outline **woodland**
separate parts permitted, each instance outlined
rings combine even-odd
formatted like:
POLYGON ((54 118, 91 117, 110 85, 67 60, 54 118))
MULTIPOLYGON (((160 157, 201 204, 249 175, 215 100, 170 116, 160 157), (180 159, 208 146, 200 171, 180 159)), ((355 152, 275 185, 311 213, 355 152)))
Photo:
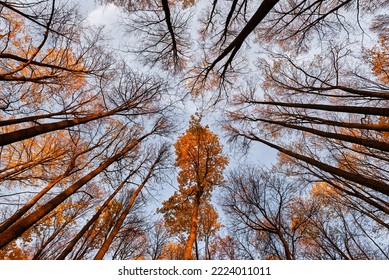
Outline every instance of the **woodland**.
POLYGON ((263 259, 286 260, 360 260, 389 259, 389 0, 383 0, 207 0, 95 0, 96 5, 112 5, 120 10, 121 22, 118 27, 126 44, 119 49, 112 47, 112 40, 103 27, 87 24, 77 1, 51 0, 0 0, 0 260, 128 260, 242 260, 263 259), (270 164, 264 164, 257 149, 276 151, 276 159, 270 164), (196 109, 193 114, 182 104, 192 104, 196 109))

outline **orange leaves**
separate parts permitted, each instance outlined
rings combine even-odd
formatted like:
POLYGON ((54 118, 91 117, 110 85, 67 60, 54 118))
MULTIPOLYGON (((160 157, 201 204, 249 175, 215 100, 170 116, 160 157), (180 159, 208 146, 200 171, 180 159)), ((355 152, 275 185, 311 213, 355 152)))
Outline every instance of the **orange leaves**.
POLYGON ((377 75, 380 81, 386 84, 389 84, 389 46, 387 40, 384 38, 382 38, 379 43, 379 45, 374 47, 370 52, 372 66, 373 64, 372 70, 375 75, 377 75))
POLYGON ((163 207, 157 211, 164 214, 164 220, 170 234, 188 234, 188 240, 185 250, 184 259, 190 259, 194 239, 201 239, 206 236, 210 237, 215 235, 221 225, 217 220, 218 218, 217 212, 208 200, 211 194, 213 187, 223 182, 223 171, 228 162, 228 158, 222 155, 222 148, 219 142, 217 135, 211 132, 208 127, 201 126, 201 116, 197 114, 197 117, 192 116, 190 121, 188 130, 181 136, 178 139, 175 145, 176 153, 176 166, 180 168, 177 180, 179 184, 179 191, 175 192, 169 199, 163 202, 163 207))
POLYGON ((164 246, 162 255, 160 259, 173 260, 181 260, 183 256, 184 251, 184 247, 182 243, 174 242, 169 242, 168 244, 164 246))
POLYGON ((311 197, 316 200, 321 202, 320 203, 324 206, 326 206, 330 205, 333 200, 338 196, 339 196, 339 192, 336 190, 329 184, 325 182, 318 182, 313 184, 311 191, 311 197))
MULTIPOLYGON (((66 163, 70 156, 73 146, 67 132, 63 131, 58 131, 49 134, 45 134, 39 137, 31 138, 8 145, 3 148, 0 155, 0 180, 5 180, 10 179, 10 187, 13 180, 23 178, 27 181, 33 182, 39 179, 49 180, 62 172, 67 166, 63 164, 66 163)), ((5 130, 0 130, 2 132, 8 131, 4 129, 5 130)))
POLYGON ((23 41, 27 41, 31 38, 27 36, 22 37, 21 38, 19 34, 23 31, 24 26, 24 22, 21 16, 17 14, 12 13, 8 10, 6 9, 2 9, 1 14, 1 18, 4 24, 8 25, 8 28, 3 28, 0 32, 0 40, 14 40, 11 44, 15 46, 19 46, 21 42, 20 38, 25 40, 23 41), (18 40, 14 39, 18 38, 18 40))
POLYGON ((50 42, 51 37, 46 34, 45 30, 39 30, 27 20, 16 13, 8 9, 2 9, 2 23, 5 27, 3 33, 0 33, 0 44, 3 46, 0 55, 0 80, 9 81, 16 81, 38 83, 25 90, 21 90, 21 99, 24 103, 30 98, 32 103, 41 103, 43 98, 40 94, 45 95, 42 92, 42 83, 60 85, 65 86, 57 90, 65 90, 70 91, 79 90, 85 82, 84 74, 87 70, 83 64, 84 62, 82 58, 84 54, 80 57, 67 43, 63 44, 59 39, 54 39, 50 42))
POLYGON ((24 252, 22 248, 18 246, 18 244, 14 241, 4 248, 0 250, 0 260, 26 260, 29 258, 28 253, 29 252, 24 252))
POLYGON ((184 135, 180 136, 175 145, 176 153, 176 166, 180 168, 180 172, 178 177, 178 181, 181 186, 200 188, 204 191, 209 191, 212 186, 222 183, 222 173, 228 162, 228 158, 222 155, 222 148, 219 142, 217 135, 211 132, 208 127, 204 127, 200 125, 201 115, 197 118, 192 116, 189 126, 189 128, 184 135))

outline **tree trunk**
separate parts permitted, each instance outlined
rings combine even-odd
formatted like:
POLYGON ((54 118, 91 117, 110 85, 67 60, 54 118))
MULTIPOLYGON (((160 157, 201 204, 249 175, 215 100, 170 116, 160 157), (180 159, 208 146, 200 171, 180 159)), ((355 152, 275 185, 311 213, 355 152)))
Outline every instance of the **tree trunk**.
POLYGON ((130 200, 127 205, 125 209, 120 216, 114 227, 107 238, 104 242, 94 258, 96 260, 102 260, 104 256, 108 250, 111 244, 115 237, 118 233, 122 225, 130 211, 137 197, 140 193, 145 185, 152 175, 154 171, 155 168, 160 161, 164 153, 164 151, 162 151, 153 163, 144 179, 132 195, 130 200))
MULTIPOLYGON (((76 244, 87 231, 95 221, 99 218, 101 214, 106 208, 119 191, 123 188, 128 180, 135 172, 131 172, 123 181, 111 195, 107 198, 103 204, 93 216, 69 243, 59 256, 55 259, 60 260, 64 260, 69 253, 73 250, 73 248, 76 244)), ((138 170, 137 168, 136 171, 138 170)))
POLYGON ((104 170, 114 162, 118 160, 126 154, 133 149, 144 139, 152 133, 151 132, 134 141, 123 149, 120 152, 109 158, 104 162, 97 168, 86 175, 75 183, 70 186, 65 190, 24 218, 21 219, 8 228, 4 232, 0 234, 0 250, 4 247, 9 243, 21 235, 33 225, 49 213, 64 201, 97 175, 104 170))
POLYGON ((191 225, 190 232, 189 234, 187 243, 184 250, 184 260, 191 260, 192 258, 192 253, 193 245, 196 239, 196 236, 198 225, 199 208, 200 204, 200 197, 197 196, 194 203, 193 208, 193 210, 191 220, 191 225))
POLYGON ((91 121, 95 120, 112 115, 120 111, 120 109, 116 109, 103 113, 97 113, 81 118, 77 118, 70 120, 65 120, 57 122, 41 124, 39 125, 10 132, 2 134, 0 134, 0 147, 16 142, 31 138, 39 135, 54 131, 60 130, 78 125, 87 123, 91 121))
POLYGON ((281 147, 275 144, 269 142, 258 137, 254 135, 248 136, 250 135, 240 134, 237 132, 240 136, 256 141, 260 142, 277 150, 285 154, 314 166, 321 170, 329 173, 333 175, 341 177, 345 179, 356 183, 381 193, 389 197, 389 185, 384 182, 373 179, 357 174, 349 172, 314 159, 314 158, 302 155, 281 147))

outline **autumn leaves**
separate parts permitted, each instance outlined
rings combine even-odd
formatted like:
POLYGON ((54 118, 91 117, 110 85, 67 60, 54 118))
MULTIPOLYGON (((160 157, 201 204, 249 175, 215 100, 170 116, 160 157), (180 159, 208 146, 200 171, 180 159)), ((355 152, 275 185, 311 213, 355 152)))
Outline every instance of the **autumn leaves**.
MULTIPOLYGON (((210 235, 215 235, 220 226, 217 220, 218 214, 210 202, 211 193, 214 187, 223 183, 223 172, 228 162, 228 158, 222 154, 222 148, 219 142, 218 136, 211 132, 207 126, 203 127, 200 122, 202 117, 198 115, 196 117, 192 116, 188 129, 184 135, 180 136, 175 145, 176 155, 176 165, 179 169, 177 180, 179 184, 179 190, 174 193, 175 194, 161 204, 164 206, 157 211, 164 214, 164 220, 169 232, 183 239, 187 238, 182 258, 187 260, 193 258, 192 254, 194 245, 197 240, 203 240, 210 235)), ((196 259, 199 258, 198 248, 196 242, 196 259)), ((210 245, 208 241, 205 243, 206 248, 210 245)))
POLYGON ((388 258, 387 245, 382 237, 388 234, 389 195, 388 136, 388 28, 383 1, 247 1, 140 1, 108 0, 100 2, 116 4, 128 17, 124 24, 125 38, 138 37, 136 44, 130 44, 123 60, 106 42, 102 29, 84 25, 77 13, 78 7, 59 1, 44 0, 32 3, 0 1, 0 204, 0 258, 67 259, 257 259, 371 259, 388 258), (184 118, 175 114, 182 111, 181 104, 206 98, 203 114, 215 116, 222 124, 219 129, 231 144, 248 149, 258 142, 278 151, 278 161, 269 169, 259 167, 256 154, 250 156, 254 166, 232 165, 232 172, 224 172, 229 161, 223 154, 218 136, 196 116, 191 117, 188 129, 184 121, 179 129, 186 130, 174 144, 176 162, 174 167, 172 135, 180 134, 174 125, 184 118), (223 229, 216 210, 210 201, 212 190, 218 188, 224 213, 223 229), (177 191, 163 203, 158 197, 169 178, 177 191), (163 220, 149 220, 144 211, 153 203, 163 220), (130 68, 134 62, 143 64, 140 72, 158 73, 143 75, 130 68), (372 34, 361 36, 369 28, 378 35, 372 34), (212 115, 213 108, 220 113, 212 115))

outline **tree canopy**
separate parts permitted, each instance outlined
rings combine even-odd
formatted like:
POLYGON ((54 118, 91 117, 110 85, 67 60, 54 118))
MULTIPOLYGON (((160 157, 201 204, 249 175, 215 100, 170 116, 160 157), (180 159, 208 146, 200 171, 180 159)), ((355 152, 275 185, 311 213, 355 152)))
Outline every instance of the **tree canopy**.
POLYGON ((98 26, 88 22, 77 2, 56 0, 25 1, 0 1, 0 259, 369 259, 388 259, 388 244, 385 238, 389 232, 389 1, 324 0, 234 0, 230 1, 182 0, 98 0, 93 6, 113 5, 121 16, 118 26, 98 26), (277 158, 267 159, 262 156, 268 150, 275 151, 277 158), (122 34, 116 39, 105 28, 114 28, 122 34), (221 142, 228 151, 229 158, 223 153, 221 142), (115 48, 113 39, 121 42, 115 48))

